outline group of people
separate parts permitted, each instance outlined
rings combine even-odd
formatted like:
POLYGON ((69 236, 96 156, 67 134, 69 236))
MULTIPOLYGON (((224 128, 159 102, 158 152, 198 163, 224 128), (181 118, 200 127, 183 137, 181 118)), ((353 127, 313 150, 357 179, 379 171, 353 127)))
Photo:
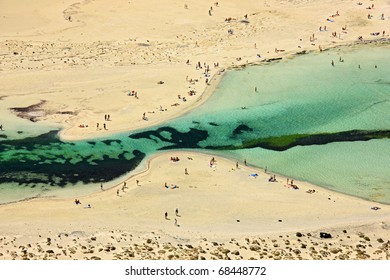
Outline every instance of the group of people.
MULTIPOLYGON (((74 201, 76 205, 81 205, 81 203, 79 199, 75 199, 75 201, 74 201)), ((86 208, 92 208, 91 204, 87 204, 83 207, 86 208)))
MULTIPOLYGON (((106 123, 103 123, 103 129, 106 130, 107 130, 107 128, 106 123)), ((101 124, 97 123, 97 130, 99 130, 100 125, 101 124)))
POLYGON ((180 188, 176 185, 171 185, 171 187, 169 187, 169 185, 168 186, 167 182, 164 183, 164 188, 169 189, 169 188, 171 189, 175 189, 180 188))
MULTIPOLYGON (((122 192, 125 192, 126 187, 127 189, 127 184, 125 180, 121 188, 122 192)), ((121 190, 117 189, 117 196, 119 196, 120 191, 121 190)), ((136 180, 136 181, 137 186, 139 181, 137 180, 136 180)))
MULTIPOLYGON (((208 12, 209 16, 212 16, 213 7, 211 6, 208 12)), ((218 2, 215 2, 214 5, 215 7, 219 7, 219 6, 218 2)))
POLYGON ((290 187, 291 187, 296 190, 300 188, 298 186, 294 184, 294 180, 292 179, 287 178, 287 185, 285 186, 290 187))
POLYGON ((267 180, 270 182, 277 182, 276 175, 271 175, 269 179, 267 180))
POLYGON ((170 160, 174 162, 178 162, 180 160, 179 157, 175 156, 177 157, 171 157, 170 160))
MULTIPOLYGON (((181 217, 179 214, 179 210, 177 207, 175 210, 175 216, 177 217, 181 217)), ((177 218, 175 218, 174 221, 174 225, 178 227, 180 226, 178 223, 177 218)), ((168 212, 165 212, 164 216, 165 218, 165 220, 170 220, 168 216, 168 212)))
POLYGON ((133 90, 129 92, 128 95, 129 96, 133 96, 138 99, 138 95, 137 91, 133 90))
MULTIPOLYGON (((111 117, 110 114, 105 114, 104 117, 105 121, 111 121, 111 117)), ((97 123, 96 125, 96 129, 99 130, 100 128, 100 123, 97 123)), ((107 130, 107 128, 106 123, 103 123, 103 129, 106 130, 107 130)))

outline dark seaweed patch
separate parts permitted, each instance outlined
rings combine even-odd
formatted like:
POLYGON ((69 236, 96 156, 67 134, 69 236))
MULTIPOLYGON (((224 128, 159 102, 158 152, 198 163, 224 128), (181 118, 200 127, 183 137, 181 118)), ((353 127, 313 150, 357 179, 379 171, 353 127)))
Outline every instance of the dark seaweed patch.
POLYGON ((244 132, 250 132, 254 130, 246 125, 242 124, 238 126, 233 130, 233 135, 235 136, 243 133, 244 132))
POLYGON ((119 140, 105 140, 101 141, 101 142, 109 146, 110 145, 113 143, 118 143, 119 144, 122 142, 119 140))
POLYGON ((171 127, 162 127, 162 128, 146 131, 128 136, 133 139, 148 139, 156 141, 152 137, 159 139, 164 142, 174 144, 167 147, 159 148, 162 150, 168 149, 189 148, 201 148, 198 143, 208 138, 209 134, 206 130, 201 130, 192 128, 187 132, 180 132, 175 129, 171 127), (163 132, 167 132, 170 133, 170 140, 162 135, 163 132))
POLYGON ((306 134, 285 135, 277 137, 262 138, 245 141, 240 145, 236 146, 232 145, 216 146, 207 146, 206 149, 227 150, 232 150, 254 148, 259 147, 270 150, 279 151, 284 151, 297 146, 322 145, 335 142, 342 142, 365 141, 376 139, 382 139, 386 138, 390 139, 390 130, 376 131, 354 130, 346 131, 334 133, 306 134))

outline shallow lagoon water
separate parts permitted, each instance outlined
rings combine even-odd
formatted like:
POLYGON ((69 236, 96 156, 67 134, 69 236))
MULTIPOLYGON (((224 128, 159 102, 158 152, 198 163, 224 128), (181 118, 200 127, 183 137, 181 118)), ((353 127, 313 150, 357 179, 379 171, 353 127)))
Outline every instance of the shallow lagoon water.
POLYGON ((390 136, 390 46, 335 49, 320 54, 315 53, 271 63, 267 65, 248 67, 240 70, 228 71, 215 92, 205 104, 181 117, 158 126, 130 133, 121 133, 106 139, 96 139, 88 141, 64 142, 59 141, 55 132, 20 140, 7 139, 0 142, 0 189, 3 194, 13 192, 12 198, 2 194, 2 202, 40 195, 50 195, 52 190, 77 189, 95 190, 100 183, 117 179, 133 169, 146 157, 162 149, 199 149, 241 160, 246 159, 249 163, 290 177, 308 181, 338 191, 380 202, 390 203, 390 136), (297 145, 272 148, 257 145, 272 136, 280 142, 280 138, 297 134, 320 135, 315 139, 309 138, 297 145), (356 133, 339 134, 350 130, 369 131, 369 135, 356 137, 356 133), (248 141, 257 143, 253 149, 244 148, 248 141), (371 132, 382 131, 374 137, 371 132), (358 141, 372 138, 377 140, 358 141), (320 134, 330 133, 332 137, 320 134), (330 66, 333 59, 335 66, 330 66), (340 57, 345 62, 339 62, 340 57))

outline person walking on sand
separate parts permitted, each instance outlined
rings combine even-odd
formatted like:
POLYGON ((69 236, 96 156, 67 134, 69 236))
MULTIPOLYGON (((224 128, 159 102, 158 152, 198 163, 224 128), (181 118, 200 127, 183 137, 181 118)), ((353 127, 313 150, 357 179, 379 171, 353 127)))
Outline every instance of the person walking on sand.
POLYGON ((174 225, 177 226, 178 226, 176 217, 175 220, 174 225))
POLYGON ((186 167, 185 170, 185 175, 188 175, 188 171, 186 167))
POLYGON ((117 191, 117 196, 119 196, 119 188, 117 191))
POLYGON ((168 218, 168 214, 169 213, 165 212, 165 217, 166 221, 168 218))
POLYGON ((239 162, 236 162, 236 166, 237 170, 239 166, 238 163, 239 162))
POLYGON ((101 186, 101 190, 103 190, 103 184, 101 184, 100 188, 101 186))
POLYGON ((175 213, 176 216, 179 216, 179 210, 180 209, 176 208, 175 213))

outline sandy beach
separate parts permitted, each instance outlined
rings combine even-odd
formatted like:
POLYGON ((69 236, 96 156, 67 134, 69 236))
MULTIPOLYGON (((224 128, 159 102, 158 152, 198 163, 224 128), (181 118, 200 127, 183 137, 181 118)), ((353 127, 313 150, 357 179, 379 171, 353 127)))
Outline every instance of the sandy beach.
POLYGON ((76 204, 73 198, 36 199, 0 206, 1 225, 1 259, 128 259, 242 259, 259 258, 274 259, 389 259, 390 207, 333 192, 302 182, 287 183, 287 178, 276 176, 276 183, 268 180, 274 175, 239 163, 238 168, 234 162, 218 157, 210 166, 211 155, 186 152, 161 153, 149 161, 147 169, 118 185, 78 199, 81 204, 76 204), (329 239, 320 238, 321 231, 332 235, 329 239), (171 156, 180 158, 177 162, 170 161, 171 156))
POLYGON ((227 68, 250 63, 257 63, 263 60, 286 56, 303 51, 315 51, 338 45, 356 42, 360 35, 365 41, 389 37, 386 32, 387 20, 381 20, 381 13, 388 17, 390 8, 386 1, 369 1, 358 6, 356 1, 270 1, 259 2, 243 1, 238 5, 233 1, 220 2, 218 6, 208 1, 189 1, 185 4, 166 0, 145 3, 141 1, 123 2, 110 5, 109 10, 105 1, 85 1, 78 3, 67 1, 57 4, 44 0, 31 3, 31 9, 19 9, 21 1, 1 2, 1 7, 4 14, 1 18, 0 65, 2 91, 1 114, 14 114, 9 108, 23 108, 36 105, 25 118, 35 121, 54 123, 62 127, 61 138, 68 140, 92 138, 154 125, 176 117, 194 108, 207 98, 207 81, 227 68), (375 4, 374 9, 367 10, 367 6, 375 4), (373 14, 373 19, 367 19, 367 13, 373 14), (15 22, 16 16, 26 19, 15 22), (103 117, 110 114, 109 122, 103 117), (208 65, 209 70, 205 76, 205 69, 208 65), (379 35, 370 35, 379 31, 379 35))
MULTIPOLYGON (((250 64, 260 64, 269 59, 290 57, 299 52, 319 52, 332 47, 378 40, 389 40, 390 5, 388 1, 327 1, 253 1, 249 0, 216 2, 203 0, 118 1, 113 3, 101 0, 65 1, 57 2, 42 0, 26 5, 23 1, 0 1, 0 116, 5 135, 14 129, 12 124, 21 118, 26 119, 32 132, 37 124, 61 127, 60 138, 68 141, 107 136, 117 132, 130 131, 163 123, 197 108, 213 93, 224 73, 232 68, 250 64)), ((149 159, 144 170, 130 174, 128 179, 118 185, 105 184, 102 191, 97 184, 95 194, 79 197, 36 199, 0 205, 0 259, 390 259, 390 207, 327 190, 323 188, 276 175, 276 182, 270 182, 271 173, 235 161, 218 157, 210 163, 213 155, 184 151, 158 153, 149 159), (330 233, 332 238, 321 238, 321 233, 330 233), (179 161, 173 162, 170 157, 179 157, 179 161)))

